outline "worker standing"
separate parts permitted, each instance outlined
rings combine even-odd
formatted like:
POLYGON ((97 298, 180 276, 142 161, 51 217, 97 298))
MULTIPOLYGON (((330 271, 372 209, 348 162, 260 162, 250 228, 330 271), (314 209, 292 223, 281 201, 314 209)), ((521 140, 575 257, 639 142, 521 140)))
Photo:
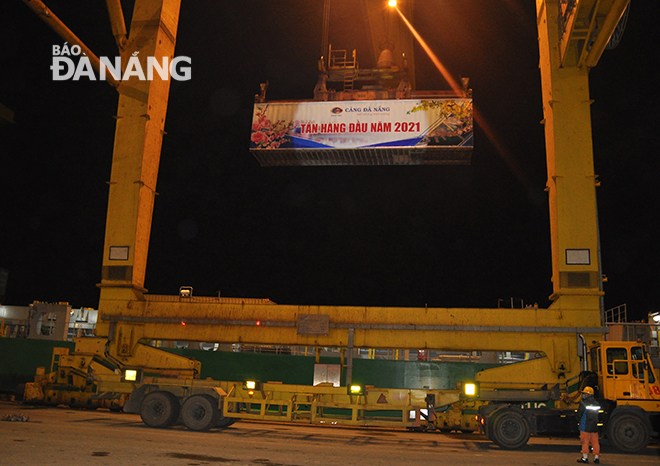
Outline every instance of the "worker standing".
POLYGON ((580 439, 582 447, 581 451, 582 457, 576 461, 579 463, 589 463, 588 458, 590 443, 593 449, 594 463, 599 464, 600 449, 598 433, 598 414, 600 407, 598 403, 594 398, 594 391, 592 387, 587 386, 582 391, 582 400, 577 411, 577 418, 579 423, 580 439))

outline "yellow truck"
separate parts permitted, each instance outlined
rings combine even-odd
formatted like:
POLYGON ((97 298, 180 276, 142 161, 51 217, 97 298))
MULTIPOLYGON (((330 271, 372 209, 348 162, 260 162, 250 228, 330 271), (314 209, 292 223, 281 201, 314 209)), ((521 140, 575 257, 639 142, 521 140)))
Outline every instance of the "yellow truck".
MULTIPOLYGON (((504 448, 518 448, 524 445, 530 436, 548 433, 577 432, 577 421, 575 415, 575 405, 583 388, 589 386, 594 388, 596 398, 600 404, 600 421, 601 431, 615 448, 628 452, 638 452, 647 447, 651 435, 660 433, 660 386, 658 370, 654 368, 645 344, 641 342, 601 341, 590 345, 587 357, 588 367, 577 379, 567 381, 567 386, 545 387, 554 393, 549 397, 536 395, 537 390, 530 389, 530 400, 526 402, 522 397, 517 400, 519 404, 512 403, 515 396, 503 394, 507 389, 498 390, 496 384, 487 385, 490 392, 484 390, 485 383, 473 398, 491 402, 480 407, 480 421, 488 438, 504 448), (500 403, 500 396, 507 402, 500 403)), ((525 371, 524 363, 519 363, 517 370, 525 371)))
MULTIPOLYGON (((397 427, 420 430, 471 432, 481 430, 502 448, 515 449, 525 445, 531 436, 577 432, 576 410, 581 391, 586 386, 593 387, 601 408, 602 433, 615 448, 628 452, 638 452, 646 447, 651 437, 660 431, 660 377, 643 342, 601 341, 592 343, 582 355, 577 371, 548 372, 544 379, 537 378, 542 368, 551 366, 547 356, 485 370, 478 373, 475 381, 465 380, 455 389, 446 390, 381 388, 356 384, 340 386, 324 383, 317 385, 290 385, 272 381, 219 381, 199 378, 200 363, 139 343, 133 350, 134 355, 149 353, 149 358, 139 363, 137 358, 111 358, 106 339, 89 338, 78 340, 75 354, 67 355, 68 350, 56 351, 54 370, 47 374, 43 371, 25 388, 25 402, 60 404, 85 407, 104 407, 139 414, 144 422, 151 427, 166 428, 180 422, 192 430, 206 430, 216 427, 225 427, 239 419, 264 420, 312 424, 397 427)), ((510 341, 511 335, 500 333, 503 342, 510 341)))

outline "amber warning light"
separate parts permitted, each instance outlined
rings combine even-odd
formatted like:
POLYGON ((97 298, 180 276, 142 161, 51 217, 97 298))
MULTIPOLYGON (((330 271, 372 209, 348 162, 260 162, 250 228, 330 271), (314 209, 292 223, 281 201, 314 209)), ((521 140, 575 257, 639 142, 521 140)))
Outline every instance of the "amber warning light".
POLYGON ((479 387, 477 383, 475 382, 467 382, 463 384, 463 394, 468 397, 475 397, 479 395, 479 387))

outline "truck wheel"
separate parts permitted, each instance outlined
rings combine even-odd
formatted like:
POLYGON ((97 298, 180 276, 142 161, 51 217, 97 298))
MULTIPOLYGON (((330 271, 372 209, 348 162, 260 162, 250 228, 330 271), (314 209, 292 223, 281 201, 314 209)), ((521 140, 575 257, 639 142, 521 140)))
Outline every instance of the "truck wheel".
POLYGON ((608 422, 607 431, 607 435, 608 439, 613 446, 619 450, 630 453, 640 452, 646 448, 649 442, 650 434, 646 420, 640 415, 636 413, 624 413, 617 415, 615 410, 614 417, 608 422))
POLYGON ((157 428, 167 428, 174 424, 179 415, 180 407, 178 400, 172 393, 164 391, 155 391, 146 395, 140 405, 140 414, 141 418, 146 425, 157 428))
POLYGON ((181 417, 185 426, 191 430, 196 431, 206 431, 217 425, 220 414, 218 407, 218 400, 209 395, 193 395, 184 402, 181 412, 181 417))
POLYGON ((235 423, 238 419, 236 418, 225 417, 220 414, 219 419, 216 424, 216 427, 221 428, 225 428, 230 426, 235 423))
POLYGON ((235 423, 235 422, 239 420, 238 418, 230 417, 225 417, 223 413, 223 408, 219 406, 218 411, 219 411, 216 426, 217 427, 221 429, 228 427, 235 423))
POLYGON ((495 418, 489 426, 489 432, 494 442, 504 449, 517 449, 525 445, 528 441, 530 437, 530 428, 526 419, 519 409, 511 407, 503 410, 495 414, 495 418))

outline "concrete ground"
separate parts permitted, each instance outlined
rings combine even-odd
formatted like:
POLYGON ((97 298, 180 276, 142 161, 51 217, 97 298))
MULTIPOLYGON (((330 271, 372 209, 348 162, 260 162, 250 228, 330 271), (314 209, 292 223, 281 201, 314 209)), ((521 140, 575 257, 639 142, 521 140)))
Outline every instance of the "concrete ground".
MULTIPOLYGON (((104 410, 90 411, 66 408, 29 406, 3 400, 0 404, 0 419, 11 419, 0 423, 0 465, 169 465, 292 466, 321 465, 326 466, 454 465, 574 465, 579 455, 578 438, 532 438, 527 446, 520 450, 512 451, 503 450, 478 434, 415 433, 402 430, 349 428, 250 422, 238 422, 226 429, 206 432, 194 432, 180 426, 162 430, 146 427, 138 415, 112 412, 104 410)), ((601 464, 645 466, 660 465, 660 442, 654 441, 643 453, 634 455, 616 452, 604 442, 601 464)))

